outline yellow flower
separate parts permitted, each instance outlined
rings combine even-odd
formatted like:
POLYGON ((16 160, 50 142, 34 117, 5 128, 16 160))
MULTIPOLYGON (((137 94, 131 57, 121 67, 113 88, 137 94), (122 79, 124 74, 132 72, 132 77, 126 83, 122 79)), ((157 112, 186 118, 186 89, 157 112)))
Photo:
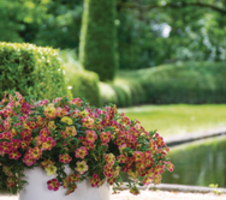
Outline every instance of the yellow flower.
POLYGON ((80 111, 80 116, 84 118, 87 117, 89 113, 88 110, 85 109, 85 111, 84 109, 81 113, 80 111))
POLYGON ((66 127, 66 128, 65 132, 70 136, 76 136, 77 134, 77 132, 74 126, 70 126, 72 127, 66 127))
POLYGON ((41 166, 45 168, 46 167, 49 165, 54 165, 54 161, 53 163, 51 160, 45 160, 41 162, 41 166))
POLYGON ((80 163, 79 161, 75 164, 77 164, 77 168, 74 169, 80 173, 80 174, 84 174, 88 169, 88 166, 85 161, 81 161, 80 163))
POLYGON ((63 122, 67 123, 68 125, 72 125, 73 123, 72 119, 69 117, 65 116, 60 120, 63 122))
POLYGON ((56 167, 53 165, 49 164, 45 169, 47 173, 48 176, 55 175, 56 175, 57 167, 56 167))
POLYGON ((44 113, 45 114, 47 118, 49 118, 54 119, 52 118, 56 117, 57 112, 55 108, 51 106, 49 106, 45 108, 44 113))
POLYGON ((54 121, 50 121, 48 124, 48 129, 49 131, 52 127, 52 129, 56 129, 56 125, 55 125, 54 121))

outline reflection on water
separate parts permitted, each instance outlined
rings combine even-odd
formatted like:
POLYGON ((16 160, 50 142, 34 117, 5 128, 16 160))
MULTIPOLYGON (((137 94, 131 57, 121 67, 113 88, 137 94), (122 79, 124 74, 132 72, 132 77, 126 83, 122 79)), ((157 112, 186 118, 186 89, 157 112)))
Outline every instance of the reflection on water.
POLYGON ((187 185, 208 186, 212 183, 218 184, 219 187, 226 187, 226 136, 222 136, 214 138, 207 139, 200 142, 196 142, 189 144, 185 145, 181 145, 175 148, 171 148, 170 159, 175 166, 173 173, 165 172, 163 175, 162 183, 184 184, 187 185))

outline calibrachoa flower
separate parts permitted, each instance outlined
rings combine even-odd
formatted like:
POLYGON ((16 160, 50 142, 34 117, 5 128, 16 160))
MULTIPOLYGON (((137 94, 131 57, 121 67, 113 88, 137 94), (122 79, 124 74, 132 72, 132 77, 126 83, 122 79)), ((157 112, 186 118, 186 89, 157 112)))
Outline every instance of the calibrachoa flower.
POLYGON ((48 176, 55 175, 56 175, 57 167, 53 166, 55 165, 50 164, 46 166, 45 169, 47 173, 48 176))
POLYGON ((53 164, 55 163, 50 160, 46 160, 48 159, 45 160, 40 163, 43 168, 47 167, 49 165, 55 165, 53 164))
POLYGON ((70 193, 74 192, 77 187, 77 185, 75 184, 73 185, 68 187, 68 189, 65 195, 69 195, 70 193))
POLYGON ((67 124, 68 125, 72 125, 73 122, 71 118, 66 116, 64 116, 61 120, 61 122, 63 122, 67 124))
POLYGON ((105 182, 113 187, 114 193, 117 193, 114 184, 121 185, 123 180, 120 180, 119 171, 125 172, 133 180, 130 184, 130 192, 136 195, 140 193, 135 185, 148 185, 152 183, 159 184, 161 181, 161 175, 166 169, 171 172, 174 168, 173 164, 166 158, 169 150, 160 134, 153 131, 147 132, 141 125, 139 121, 130 119, 123 114, 118 114, 115 105, 99 108, 91 107, 85 102, 78 98, 70 100, 68 97, 60 97, 56 98, 51 102, 46 99, 36 102, 28 98, 26 99, 17 92, 12 94, 6 94, 0 104, 0 168, 7 178, 5 178, 5 183, 7 187, 12 187, 15 193, 23 186, 23 176, 20 177, 24 169, 38 166, 42 168, 47 175, 56 177, 46 183, 49 190, 57 191, 60 185, 66 189, 65 194, 67 195, 76 190, 78 182, 88 179, 93 187, 99 187, 105 182))
POLYGON ((8 176, 13 176, 13 174, 9 166, 3 166, 3 172, 8 176))
POLYGON ((115 156, 111 153, 110 154, 106 154, 105 159, 106 159, 106 163, 111 166, 114 164, 115 160, 115 156))
POLYGON ((69 136, 76 136, 77 134, 77 132, 74 126, 69 127, 67 126, 65 130, 65 133, 69 136))
POLYGON ((11 159, 18 160, 19 159, 21 155, 17 150, 14 150, 10 152, 9 155, 10 160, 11 159))
POLYGON ((49 106, 45 108, 44 113, 45 114, 47 118, 53 119, 57 114, 57 112, 55 108, 56 107, 50 106, 49 106))
POLYGON ((56 179, 53 179, 47 182, 48 188, 50 190, 57 191, 58 190, 60 186, 60 182, 55 178, 56 179))
POLYGON ((91 186, 93 187, 97 186, 100 180, 99 181, 99 176, 97 174, 93 174, 92 178, 90 180, 91 186))
POLYGON ((104 143, 108 143, 110 141, 111 137, 111 133, 108 131, 106 132, 101 132, 101 136, 100 137, 102 142, 104 143))
POLYGON ((79 161, 75 164, 77 164, 77 167, 74 169, 81 174, 83 174, 88 170, 88 166, 85 161, 81 161, 80 163, 79 161))
POLYGON ((75 155, 76 158, 80 158, 84 159, 84 157, 88 154, 87 149, 83 146, 81 147, 80 148, 76 150, 75 155))
POLYGON ((91 128, 93 126, 94 120, 88 116, 82 119, 83 125, 85 127, 91 128))
POLYGON ((17 150, 21 145, 21 140, 19 139, 12 139, 10 142, 10 148, 13 150, 17 150))
POLYGON ((67 154, 61 154, 63 155, 59 155, 59 161, 63 163, 68 163, 73 159, 67 154))
POLYGON ((12 187, 16 186, 16 177, 14 176, 9 176, 6 181, 7 186, 12 187))
POLYGON ((56 144, 55 140, 51 137, 48 137, 44 139, 42 146, 42 150, 51 150, 56 144))
POLYGON ((42 130, 41 128, 40 135, 42 138, 45 138, 49 136, 49 132, 47 128, 43 128, 42 130))
POLYGON ((65 188, 67 188, 71 181, 71 180, 70 176, 68 176, 64 179, 63 186, 65 188))
POLYGON ((71 182, 78 182, 80 178, 79 174, 72 174, 68 177, 70 177, 71 182))
POLYGON ((28 152, 29 152, 29 157, 32 159, 38 160, 42 154, 42 150, 37 147, 33 148, 30 148, 28 152))
POLYGON ((86 132, 86 138, 87 142, 92 143, 94 143, 97 138, 97 136, 95 132, 96 131, 88 130, 86 132))
POLYGON ((106 165, 104 168, 104 175, 107 177, 112 177, 113 173, 113 169, 111 165, 106 165))

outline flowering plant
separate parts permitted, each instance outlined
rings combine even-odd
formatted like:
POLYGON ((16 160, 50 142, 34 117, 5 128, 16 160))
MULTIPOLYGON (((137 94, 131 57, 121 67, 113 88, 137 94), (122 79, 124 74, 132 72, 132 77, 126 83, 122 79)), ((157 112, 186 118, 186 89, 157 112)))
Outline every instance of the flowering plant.
POLYGON ((0 119, 0 171, 4 173, 7 177, 5 181, 7 186, 15 193, 21 189, 26 181, 23 181, 23 169, 40 166, 46 171, 47 175, 56 175, 56 177, 48 181, 46 186, 50 190, 56 191, 61 186, 67 189, 66 195, 74 191, 77 187, 77 183, 87 179, 90 181, 92 187, 100 187, 106 180, 109 185, 117 186, 122 185, 122 180, 120 171, 127 173, 131 179, 128 184, 131 193, 138 194, 137 184, 144 185, 148 185, 153 182, 157 185, 161 180, 161 174, 167 169, 172 172, 173 166, 170 161, 167 161, 166 156, 169 151, 162 138, 158 133, 152 131, 148 132, 143 128, 137 120, 133 121, 122 114, 118 114, 115 105, 106 106, 102 109, 89 106, 90 105, 78 98, 70 100, 67 97, 54 99, 51 103, 47 100, 43 100, 36 103, 31 99, 26 99, 16 92, 12 94, 6 94, 1 102, 0 119), (65 172, 65 165, 68 165, 72 173, 67 175, 65 172))

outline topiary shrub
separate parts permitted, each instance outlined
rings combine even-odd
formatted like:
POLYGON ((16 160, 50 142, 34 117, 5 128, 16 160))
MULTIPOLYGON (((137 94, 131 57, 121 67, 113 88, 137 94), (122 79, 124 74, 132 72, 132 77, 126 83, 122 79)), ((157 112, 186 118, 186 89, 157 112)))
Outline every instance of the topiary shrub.
POLYGON ((52 100, 54 98, 58 96, 64 96, 68 94, 67 91, 63 73, 60 67, 60 61, 58 55, 58 51, 51 48, 38 47, 32 44, 25 43, 21 44, 17 43, 8 43, 2 42, 0 45, 0 89, 0 99, 3 98, 4 91, 10 90, 14 90, 20 92, 23 96, 34 95, 37 99, 37 100, 45 98, 52 100))
POLYGON ((79 56, 80 62, 84 67, 85 69, 96 72, 98 74, 101 81, 113 80, 116 70, 117 66, 116 45, 116 28, 114 23, 115 19, 115 7, 114 0, 98 0, 100 1, 92 0, 84 0, 84 9, 82 23, 80 43, 80 49, 79 56))

